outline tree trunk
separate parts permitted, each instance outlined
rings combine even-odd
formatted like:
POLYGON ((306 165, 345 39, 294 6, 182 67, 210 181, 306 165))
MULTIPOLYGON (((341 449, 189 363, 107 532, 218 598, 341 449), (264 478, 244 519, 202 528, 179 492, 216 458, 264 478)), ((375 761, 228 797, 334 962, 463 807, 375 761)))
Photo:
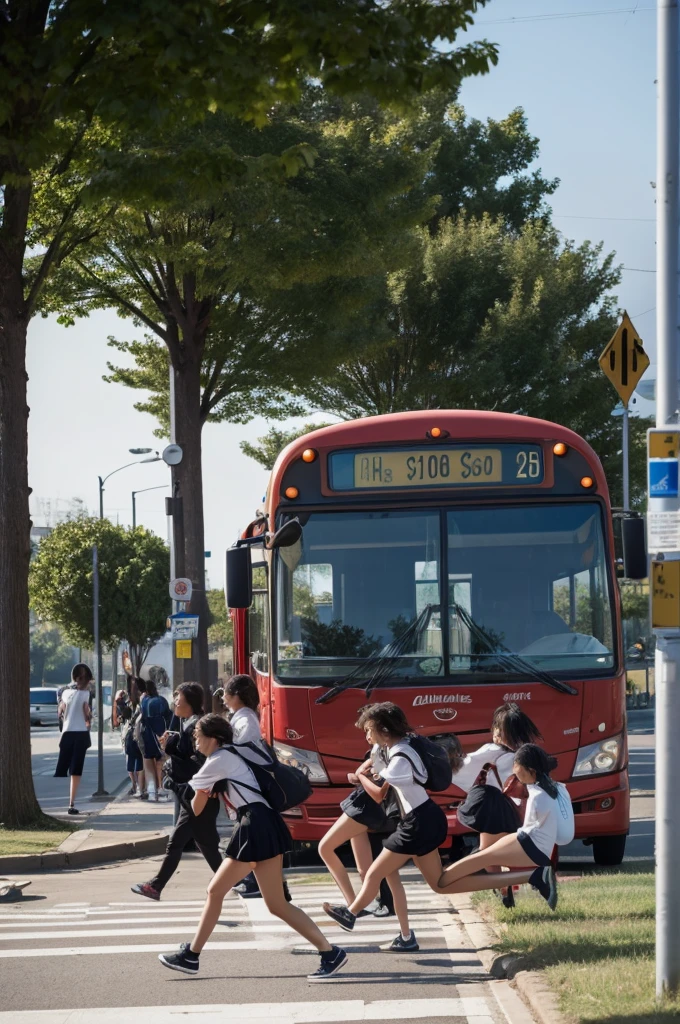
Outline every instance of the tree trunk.
POLYGON ((5 278, 0 313, 0 699, 0 820, 6 827, 15 828, 34 823, 41 814, 35 794, 32 776, 28 681, 30 676, 28 573, 30 558, 30 530, 27 456, 28 450, 27 426, 28 422, 26 356, 27 319, 19 311, 22 306, 21 276, 14 274, 14 281, 5 278))
POLYGON ((193 595, 189 608, 191 613, 199 616, 199 635, 192 643, 192 658, 183 662, 183 682, 196 681, 203 686, 206 697, 206 707, 210 708, 210 699, 207 631, 208 609, 205 587, 205 547, 202 466, 200 357, 193 359, 185 347, 187 357, 180 367, 174 366, 175 426, 176 443, 183 449, 182 462, 175 468, 174 479, 179 485, 179 495, 183 501, 184 539, 184 573, 192 582, 193 595))

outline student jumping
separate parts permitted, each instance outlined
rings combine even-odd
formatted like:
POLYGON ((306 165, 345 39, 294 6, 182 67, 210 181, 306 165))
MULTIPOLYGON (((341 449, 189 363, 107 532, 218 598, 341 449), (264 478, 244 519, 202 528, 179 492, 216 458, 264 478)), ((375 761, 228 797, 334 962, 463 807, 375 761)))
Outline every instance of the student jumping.
MULTIPOLYGON (((204 810, 216 785, 225 784, 226 798, 238 816, 238 823, 227 846, 225 859, 208 886, 208 895, 195 936, 191 942, 181 944, 177 954, 160 954, 160 962, 170 969, 191 975, 198 974, 200 954, 218 922, 226 894, 253 869, 267 908, 318 949, 321 959, 318 969, 307 977, 310 982, 325 982, 339 972, 348 963, 345 951, 329 943, 312 920, 300 909, 286 901, 283 888, 282 856, 292 848, 290 833, 280 814, 272 809, 261 794, 255 775, 245 759, 226 747, 233 742, 232 728, 221 715, 209 714, 199 720, 195 728, 196 745, 207 761, 190 782, 195 794, 192 803, 193 814, 199 816, 204 810)), ((248 750, 248 758, 253 764, 271 764, 268 753, 248 750)))
MULTIPOLYGON (((382 802, 391 786, 397 795, 402 816, 394 833, 383 841, 383 850, 366 872, 360 892, 347 907, 323 904, 324 911, 345 930, 351 931, 359 914, 376 896, 382 879, 394 876, 411 858, 431 886, 435 888, 441 875, 441 862, 438 848, 445 842, 448 829, 445 813, 428 795, 424 785, 428 775, 422 761, 407 739, 412 730, 401 708, 390 701, 368 706, 361 714, 357 726, 364 729, 369 746, 377 744, 383 748, 387 762, 376 783, 369 773, 371 769, 357 772, 357 776, 365 791, 378 803, 382 802)), ((403 951, 418 949, 414 933, 410 931, 407 935, 402 934, 403 951)))
POLYGON ((566 845, 573 840, 575 830, 573 809, 567 789, 562 783, 554 781, 549 774, 557 765, 557 760, 535 744, 525 744, 515 752, 513 766, 516 777, 526 785, 529 794, 523 823, 516 833, 502 837, 485 849, 467 857, 443 871, 438 883, 437 891, 448 893, 472 891, 497 887, 491 880, 499 876, 477 874, 492 865, 500 864, 511 868, 510 873, 499 877, 517 884, 528 881, 541 893, 553 911, 556 907, 558 898, 556 877, 553 865, 553 857, 556 846, 566 845), (521 871, 525 867, 532 870, 521 871))
MULTIPOLYGON (((337 853, 337 848, 349 840, 360 877, 362 882, 374 860, 368 831, 388 834, 396 829, 399 819, 399 812, 395 802, 396 818, 386 812, 384 803, 378 803, 373 795, 364 787, 363 776, 381 786, 379 776, 387 767, 387 759, 379 738, 373 745, 369 757, 355 772, 348 775, 348 782, 358 786, 339 806, 343 812, 319 843, 318 852, 333 877, 348 905, 354 902, 355 893, 347 871, 337 853)), ((413 952, 419 949, 414 933, 410 929, 405 891, 398 870, 387 876, 386 880, 392 893, 394 908, 400 927, 400 934, 383 949, 389 952, 413 952)), ((371 904, 361 914, 372 913, 371 904)), ((363 728, 361 719, 355 723, 358 728, 363 728)))

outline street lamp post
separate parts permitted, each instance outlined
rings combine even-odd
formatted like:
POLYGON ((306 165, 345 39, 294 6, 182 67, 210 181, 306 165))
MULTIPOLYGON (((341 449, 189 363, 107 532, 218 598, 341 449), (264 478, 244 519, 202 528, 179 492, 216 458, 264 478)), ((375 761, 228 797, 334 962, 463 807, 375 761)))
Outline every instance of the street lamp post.
POLYGON ((171 485, 167 484, 131 491, 132 502, 132 529, 136 528, 136 496, 137 494, 159 489, 165 489, 171 485))
MULTIPOLYGON (((105 799, 108 795, 104 783, 103 748, 103 724, 104 710, 102 676, 103 672, 99 620, 99 561, 97 545, 93 549, 93 626, 96 655, 96 686, 98 717, 97 730, 98 784, 94 797, 105 799)), ((104 518, 103 498, 105 482, 113 475, 130 466, 161 461, 161 457, 156 451, 152 457, 134 461, 122 466, 103 477, 98 476, 99 492, 99 514, 100 520, 104 518)), ((138 455, 148 455, 154 450, 149 448, 129 449, 131 454, 138 455)), ((115 698, 112 684, 112 706, 115 698)))

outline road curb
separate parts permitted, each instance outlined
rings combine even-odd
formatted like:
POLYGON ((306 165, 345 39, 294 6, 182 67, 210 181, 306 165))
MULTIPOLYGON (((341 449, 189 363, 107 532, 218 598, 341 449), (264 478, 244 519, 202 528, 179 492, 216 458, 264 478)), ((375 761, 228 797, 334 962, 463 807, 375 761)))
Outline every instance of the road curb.
POLYGON ((75 833, 67 838, 59 849, 41 854, 31 854, 0 857, 0 873, 17 874, 29 874, 66 868, 82 868, 106 863, 157 855, 165 852, 170 829, 135 840, 123 840, 119 842, 83 849, 77 848, 91 837, 92 830, 82 830, 86 834, 75 833), (65 845, 75 842, 75 848, 61 849, 65 845))
POLYGON ((479 958, 487 972, 495 979, 511 982, 529 1007, 538 1024, 569 1024, 559 1009, 556 995, 539 972, 528 969, 526 957, 521 954, 508 953, 500 954, 495 950, 499 936, 473 905, 469 894, 454 894, 449 897, 471 941, 476 947, 479 958))

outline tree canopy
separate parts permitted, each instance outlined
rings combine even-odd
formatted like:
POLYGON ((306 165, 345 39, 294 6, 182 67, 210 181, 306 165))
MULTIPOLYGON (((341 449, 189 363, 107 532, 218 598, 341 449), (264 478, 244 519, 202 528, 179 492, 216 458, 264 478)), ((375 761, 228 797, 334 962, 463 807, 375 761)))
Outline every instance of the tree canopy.
POLYGON ((101 519, 83 518, 60 523, 42 542, 30 569, 31 602, 36 612, 60 626, 71 643, 77 646, 93 647, 93 544, 98 548, 99 576, 100 635, 102 643, 111 647, 127 640, 134 668, 137 675, 151 646, 164 635, 171 604, 168 592, 169 568, 169 553, 164 541, 140 527, 130 531, 101 519))

